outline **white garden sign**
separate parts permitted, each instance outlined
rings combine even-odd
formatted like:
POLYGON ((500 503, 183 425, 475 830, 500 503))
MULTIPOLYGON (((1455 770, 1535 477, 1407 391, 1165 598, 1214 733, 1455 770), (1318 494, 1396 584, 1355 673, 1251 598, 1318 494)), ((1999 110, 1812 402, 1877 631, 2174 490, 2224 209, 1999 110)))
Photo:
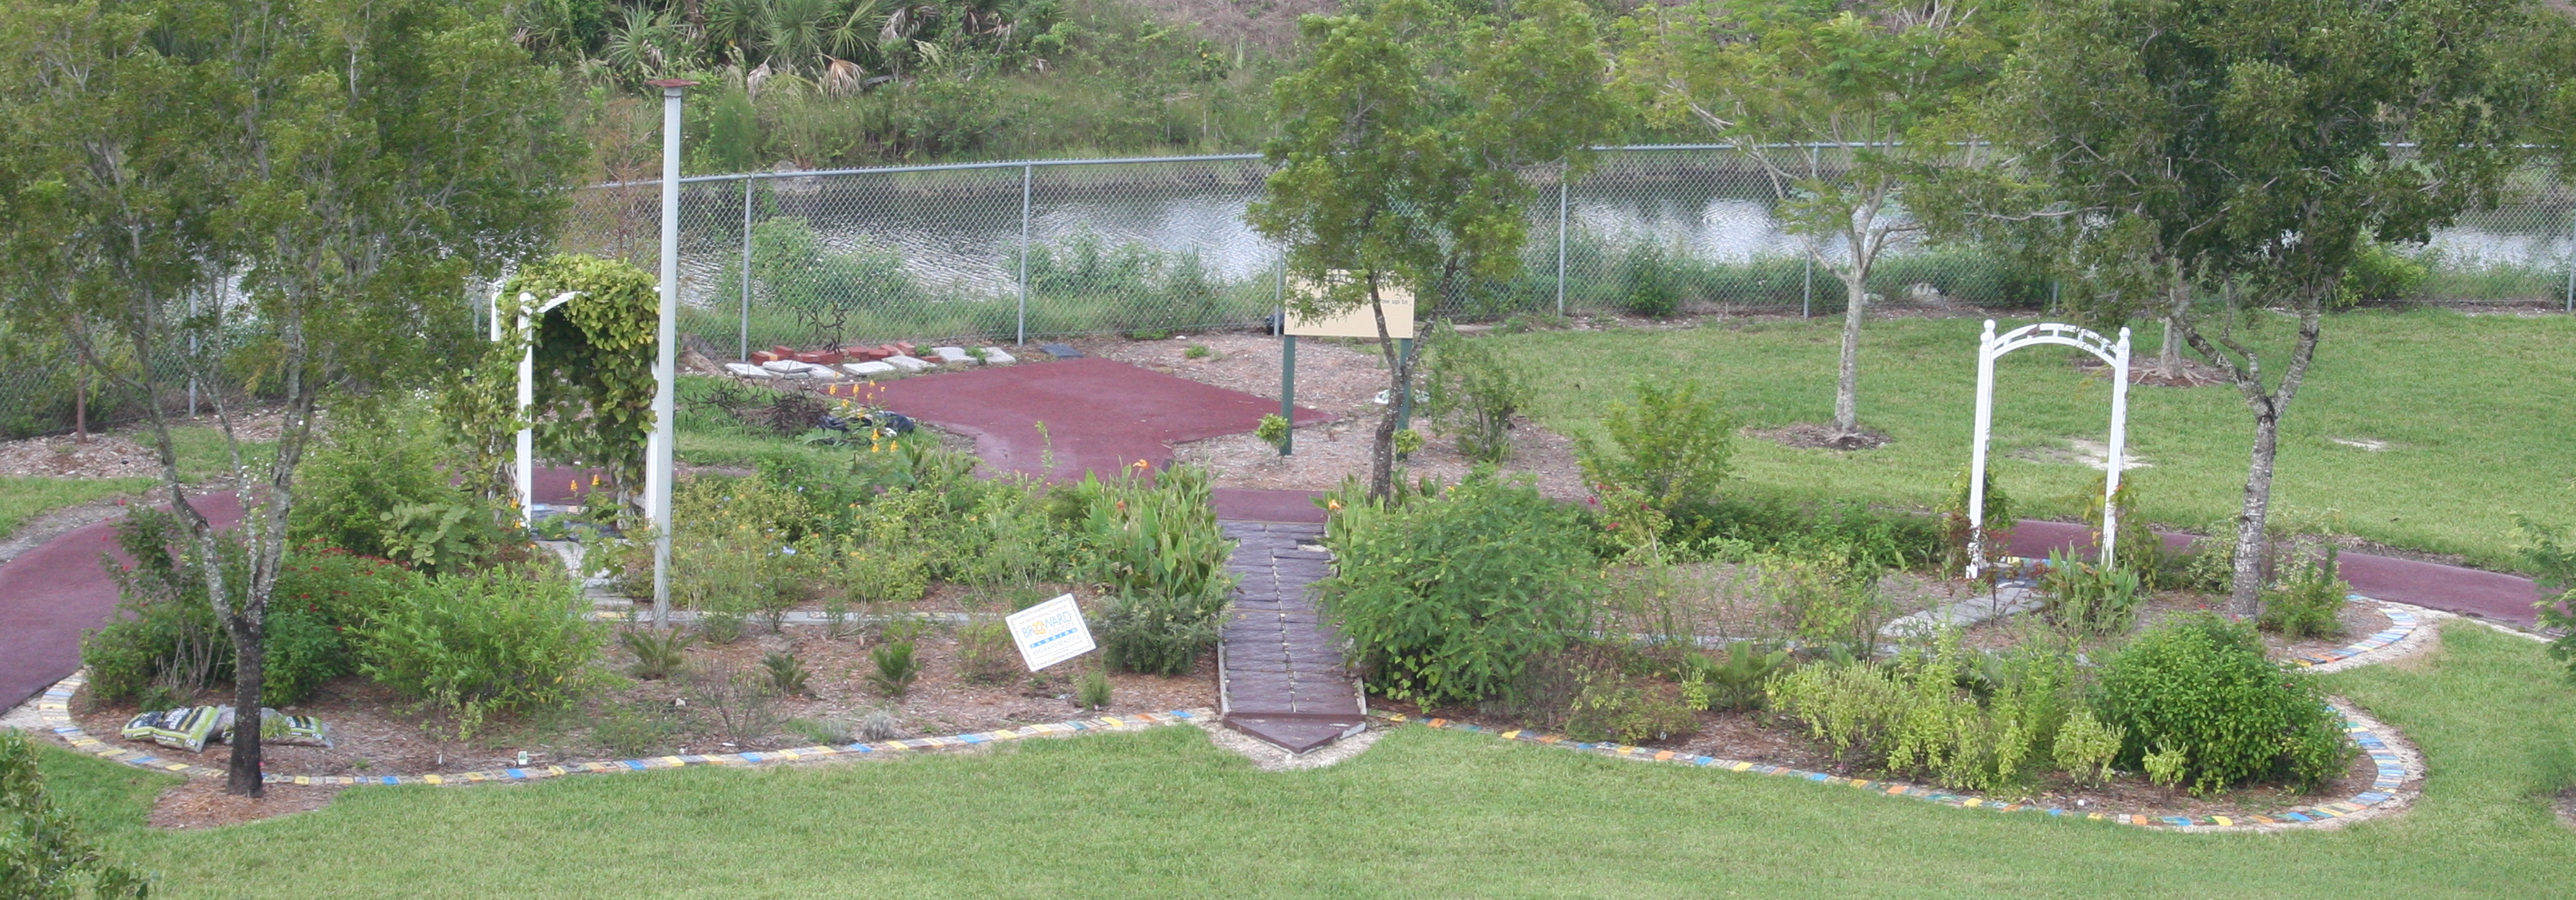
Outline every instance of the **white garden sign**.
POLYGON ((1968 505, 1970 529, 1968 577, 1975 578, 1988 566, 1983 543, 1985 472, 1992 421, 1996 359, 2014 350, 2036 344, 2060 344, 2084 350, 2102 359, 2112 370, 2111 415, 2107 445, 2103 525, 2099 541, 2101 566, 2113 566, 2118 513, 2114 503, 2124 465, 2126 396, 2130 367, 2130 330, 2122 327, 2115 342, 2082 327, 2057 323, 2029 324, 1998 337, 1993 319, 1985 321, 1980 352, 1968 505))

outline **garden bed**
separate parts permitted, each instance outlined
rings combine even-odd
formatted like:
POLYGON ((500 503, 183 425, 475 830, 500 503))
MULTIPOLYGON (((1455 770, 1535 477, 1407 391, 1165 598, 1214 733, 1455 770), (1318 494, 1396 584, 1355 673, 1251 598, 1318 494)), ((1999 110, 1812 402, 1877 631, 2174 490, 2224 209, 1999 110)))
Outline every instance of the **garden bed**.
MULTIPOLYGON (((958 638, 952 629, 936 628, 915 639, 922 672, 901 700, 888 698, 867 683, 877 637, 828 637, 823 626, 788 625, 775 635, 756 625, 730 645, 693 644, 686 652, 688 671, 666 679, 638 680, 622 675, 635 656, 612 645, 597 667, 610 683, 567 709, 502 723, 459 741, 448 722, 425 718, 412 704, 359 677, 329 681, 310 700, 283 711, 321 718, 332 730, 334 748, 266 744, 263 751, 269 772, 298 775, 413 774, 515 766, 521 750, 536 764, 691 753, 754 751, 809 746, 825 742, 788 724, 797 719, 855 730, 863 717, 881 708, 893 716, 894 739, 962 733, 1089 717, 1214 707, 1213 659, 1202 659, 1193 675, 1172 677, 1111 673, 1111 702, 1096 713, 1075 704, 1075 681, 1092 662, 1086 657, 1033 677, 1013 658, 1017 677, 993 683, 970 679, 961 670, 958 638), (810 673, 808 695, 769 697, 747 710, 742 690, 719 690, 708 674, 764 677, 763 656, 773 652, 793 653, 810 673), (753 720, 731 731, 722 722, 729 716, 753 720)), ((228 760, 229 746, 211 743, 201 755, 121 738, 118 730, 138 711, 131 703, 97 704, 84 689, 71 703, 76 723, 108 744, 220 769, 228 760)), ((230 690, 220 687, 197 702, 227 703, 230 690)))

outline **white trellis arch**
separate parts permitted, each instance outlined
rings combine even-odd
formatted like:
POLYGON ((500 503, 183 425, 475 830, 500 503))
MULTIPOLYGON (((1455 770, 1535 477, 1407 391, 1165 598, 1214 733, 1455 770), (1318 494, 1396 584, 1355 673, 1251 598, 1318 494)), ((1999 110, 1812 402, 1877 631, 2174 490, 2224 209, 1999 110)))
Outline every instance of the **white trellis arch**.
MULTIPOLYGON (((579 296, 578 292, 567 291, 538 306, 533 293, 523 292, 518 296, 517 331, 522 341, 522 355, 518 365, 516 407, 519 415, 524 419, 533 403, 533 355, 534 337, 532 320, 579 296)), ((515 456, 513 468, 513 495, 517 501, 523 526, 534 526, 533 473, 533 429, 524 427, 515 434, 515 456)), ((490 331, 494 343, 503 340, 500 294, 497 290, 493 299, 493 313, 490 331)))
POLYGON ((1968 577, 1977 577, 1988 564, 1983 545, 1985 476, 1988 446, 1992 424, 1995 360, 2011 351, 2036 344, 2058 344, 2078 348, 2099 357, 2113 369, 2111 409, 2107 451, 2103 522, 2099 558, 2104 568, 2114 565, 2118 511, 2114 503, 2124 465, 2126 396, 2130 367, 2130 330, 2122 327, 2116 342, 2086 328, 2060 323, 2040 323, 2023 326, 1998 337, 1993 319, 1985 321, 1980 350, 1968 506, 1970 529, 1968 577))

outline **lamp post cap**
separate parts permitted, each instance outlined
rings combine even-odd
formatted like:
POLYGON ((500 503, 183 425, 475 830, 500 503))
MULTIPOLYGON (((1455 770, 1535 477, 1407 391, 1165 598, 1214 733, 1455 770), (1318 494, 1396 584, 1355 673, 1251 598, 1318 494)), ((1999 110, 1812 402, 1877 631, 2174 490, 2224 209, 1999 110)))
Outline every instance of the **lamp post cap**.
POLYGON ((668 90, 697 86, 700 82, 684 79, 662 79, 645 82, 647 85, 668 90))

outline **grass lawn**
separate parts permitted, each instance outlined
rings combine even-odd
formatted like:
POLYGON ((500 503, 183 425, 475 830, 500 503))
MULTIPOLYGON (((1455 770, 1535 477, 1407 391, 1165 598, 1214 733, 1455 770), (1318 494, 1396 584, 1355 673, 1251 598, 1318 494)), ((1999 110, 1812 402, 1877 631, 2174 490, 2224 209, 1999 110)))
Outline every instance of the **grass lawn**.
POLYGON ((2552 895, 2576 879, 2576 833, 2556 823, 2546 799, 2576 778, 2576 695, 2535 643, 2454 622, 2437 652, 2404 671, 2375 666, 2330 677, 2329 684, 2406 732, 2428 755, 2431 774, 2419 806, 2399 817, 2334 831, 2198 835, 1944 807, 1789 780, 1605 759, 1471 735, 1402 727, 1359 758, 1320 772, 1260 773, 1185 726, 1132 735, 1032 741, 997 751, 816 767, 585 777, 521 786, 356 789, 317 812, 206 832, 154 832, 139 826, 147 798, 171 779, 50 749, 44 761, 56 792, 106 838, 114 855, 160 873, 163 896, 603 897, 1031 896, 1982 897, 2375 896, 2490 899, 2552 895))
MULTIPOLYGON (((2481 566, 2511 565, 2514 511, 2563 524, 2576 521, 2576 464, 2568 405, 2576 380, 2576 318, 2491 316, 2421 311, 2348 313, 2329 318, 2314 367, 2283 422, 2274 510, 2306 523, 2330 521, 2353 534, 2394 545, 2465 555, 2481 566), (2337 443, 2332 438, 2385 441, 2377 452, 2337 443)), ((1794 449, 1754 438, 1737 441, 1738 483, 1799 496, 1934 506, 1967 464, 1972 427, 1979 318, 1872 320, 1862 340, 1859 410, 1864 423, 1894 438, 1885 448, 1859 453, 1794 449)), ((1574 433, 1596 428, 1603 405, 1624 398, 1633 379, 1693 377, 1722 389, 1741 423, 1758 427, 1830 421, 1840 319, 1739 322, 1682 331, 1540 332, 1504 337, 1526 360, 1546 359, 1533 415, 1551 428, 1574 433)), ((2237 513, 2254 431, 2250 412, 2233 386, 2182 390, 2141 386, 2130 391, 2129 447, 2154 465, 2127 473, 2151 522, 2196 528, 2237 513)), ((2105 439, 2109 390, 2106 378, 2081 376, 2067 364, 2067 347, 2026 348, 2000 360, 1993 451, 1997 479, 2028 515, 2072 517, 2097 473, 2076 463, 2017 460, 2016 452, 2065 448, 2067 438, 2105 439)), ((2292 327, 2275 319, 2257 336, 2272 372, 2285 365, 2292 327)), ((2134 336, 2137 353, 2151 359, 2162 333, 2151 325, 2134 336)), ((2032 320, 1998 320, 1999 332, 2032 320)))
POLYGON ((121 494, 139 493, 155 485, 158 480, 144 477, 100 479, 65 478, 38 476, 0 476, 0 538, 13 534, 19 526, 29 519, 51 511, 121 494))

